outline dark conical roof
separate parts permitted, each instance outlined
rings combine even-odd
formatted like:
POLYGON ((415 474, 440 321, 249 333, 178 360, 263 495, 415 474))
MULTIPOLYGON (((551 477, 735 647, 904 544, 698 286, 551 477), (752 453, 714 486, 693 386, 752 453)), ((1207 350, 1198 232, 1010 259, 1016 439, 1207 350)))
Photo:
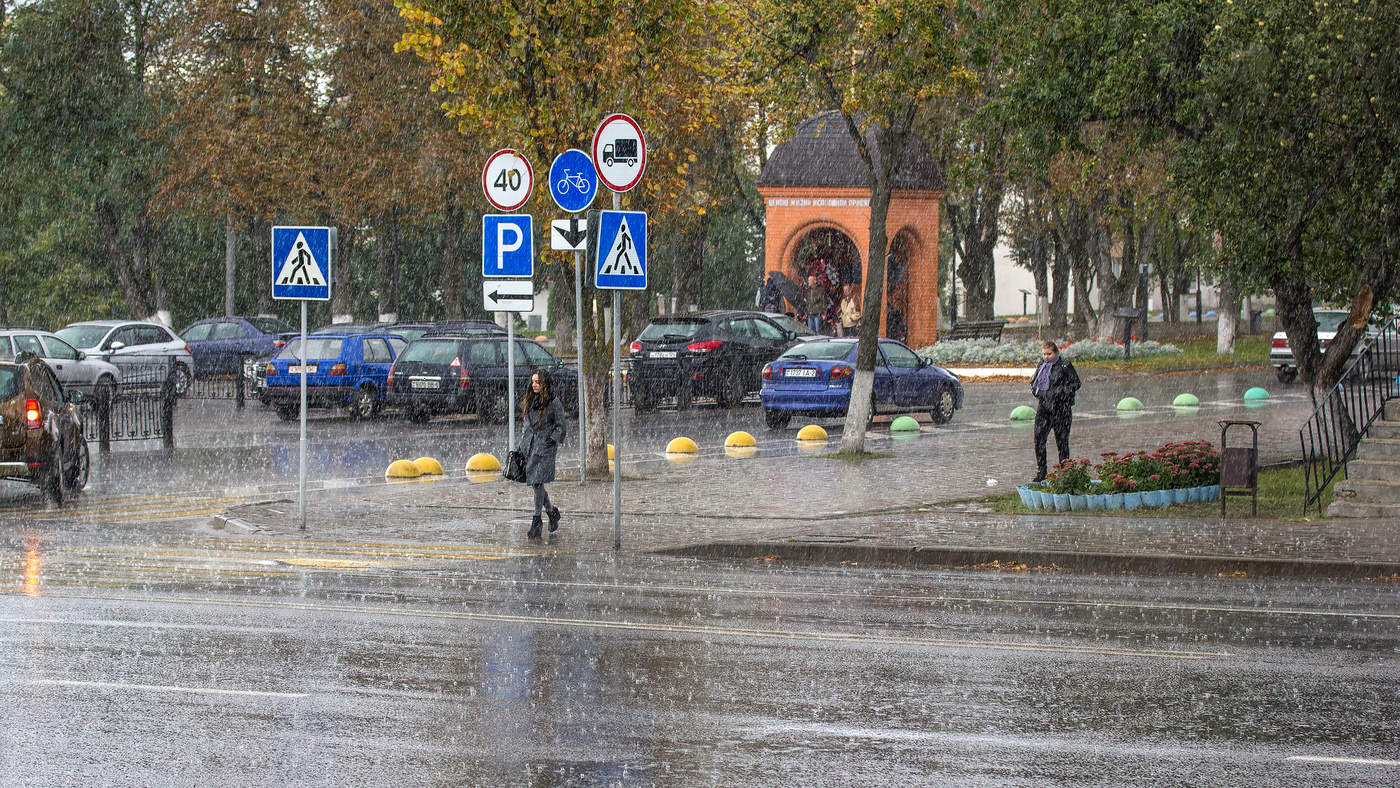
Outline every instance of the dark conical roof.
MULTIPOLYGON (((826 111, 807 120, 799 125, 792 140, 776 145, 758 180, 758 186, 793 187, 868 188, 866 167, 839 111, 826 111)), ((940 169, 926 145, 914 136, 906 144, 902 163, 894 178, 893 189, 898 190, 940 190, 946 188, 940 169)), ((879 158, 873 140, 873 132, 867 130, 866 139, 878 166, 879 158)))

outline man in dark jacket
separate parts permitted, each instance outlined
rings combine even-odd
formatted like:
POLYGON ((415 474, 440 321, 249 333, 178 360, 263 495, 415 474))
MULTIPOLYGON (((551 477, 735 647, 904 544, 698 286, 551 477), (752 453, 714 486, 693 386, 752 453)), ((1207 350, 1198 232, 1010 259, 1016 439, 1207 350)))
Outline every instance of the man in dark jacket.
POLYGON ((1042 355, 1043 359, 1032 379, 1031 392, 1039 400, 1034 425, 1034 444, 1037 467, 1035 482, 1043 481, 1047 474, 1047 460, 1046 447, 1048 435, 1053 429, 1060 462, 1069 458, 1069 438, 1075 394, 1082 384, 1071 363, 1061 358, 1056 343, 1047 340, 1043 345, 1042 355))

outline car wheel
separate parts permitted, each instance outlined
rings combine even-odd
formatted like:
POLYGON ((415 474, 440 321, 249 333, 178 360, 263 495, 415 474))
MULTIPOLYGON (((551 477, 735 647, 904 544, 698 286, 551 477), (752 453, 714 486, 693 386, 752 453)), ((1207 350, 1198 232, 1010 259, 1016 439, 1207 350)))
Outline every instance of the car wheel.
POLYGON ((943 384, 939 391, 935 406, 929 413, 934 424, 945 424, 952 420, 955 411, 956 401, 952 387, 943 384))
POLYGON ((741 373, 737 370, 730 370, 729 377, 716 394, 716 403, 722 408, 729 409, 740 405, 747 394, 741 373))
POLYGON ((54 506, 62 506, 66 497, 66 480, 63 472, 61 447, 56 443, 45 466, 40 469, 40 483, 46 501, 54 506))
POLYGON ((1287 384, 1292 383, 1297 377, 1297 370, 1286 367, 1280 367, 1276 369, 1276 378, 1280 383, 1287 384))
POLYGON ((90 472, 90 457, 86 439, 80 436, 79 443, 69 468, 66 473, 66 486, 68 491, 73 492, 81 491, 87 484, 90 472))
POLYGON ((478 400, 476 409, 478 420, 482 423, 499 424, 505 421, 508 407, 505 392, 497 387, 478 394, 478 400))
POLYGON ((177 396, 183 396, 189 391, 192 378, 189 368, 180 363, 176 363, 172 372, 173 384, 174 391, 177 396))
POLYGON ((357 389, 352 397, 349 409, 350 417, 354 420, 369 419, 376 415, 378 408, 374 387, 369 384, 364 384, 357 389))
POLYGON ((276 410, 278 417, 283 421, 292 421, 298 414, 298 406, 278 406, 276 410))
POLYGON ((764 414, 766 426, 771 430, 782 430, 790 423, 792 416, 790 413, 782 411, 765 410, 764 414))

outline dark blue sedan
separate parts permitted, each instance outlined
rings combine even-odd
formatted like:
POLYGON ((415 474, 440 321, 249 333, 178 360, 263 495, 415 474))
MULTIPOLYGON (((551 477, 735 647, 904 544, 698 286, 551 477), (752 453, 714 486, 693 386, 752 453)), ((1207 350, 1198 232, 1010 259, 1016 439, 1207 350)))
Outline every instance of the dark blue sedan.
POLYGON ((276 318, 259 316, 255 317, 232 317, 212 318, 196 321, 179 333, 187 344, 194 359, 194 375, 200 378, 210 375, 237 373, 244 357, 263 358, 273 356, 296 332, 292 327, 276 318))
POLYGON ((266 382, 261 393, 263 400, 274 407, 282 420, 290 420, 299 414, 301 374, 306 374, 308 406, 328 408, 346 407, 352 419, 367 419, 376 415, 384 403, 388 376, 394 360, 407 343, 395 334, 320 334, 308 336, 304 353, 301 337, 293 338, 265 367, 266 382))
MULTIPOLYGON (((834 338, 805 342, 789 349, 762 369, 763 382, 760 397, 769 429, 784 429, 794 415, 837 417, 845 415, 849 404, 856 364, 857 340, 853 338, 834 338)), ((874 373, 872 415, 927 411, 935 424, 947 423, 963 403, 963 389, 957 376, 919 356, 902 342, 880 338, 874 373)))

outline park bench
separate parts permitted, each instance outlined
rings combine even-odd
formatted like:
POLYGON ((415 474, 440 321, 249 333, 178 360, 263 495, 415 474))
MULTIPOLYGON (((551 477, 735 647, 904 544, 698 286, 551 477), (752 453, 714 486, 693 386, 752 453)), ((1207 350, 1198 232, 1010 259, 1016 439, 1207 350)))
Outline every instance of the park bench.
POLYGON ((943 338, 950 340, 975 339, 988 338, 998 342, 1006 324, 1006 320, 992 320, 990 321, 965 321, 952 324, 951 329, 943 338))

